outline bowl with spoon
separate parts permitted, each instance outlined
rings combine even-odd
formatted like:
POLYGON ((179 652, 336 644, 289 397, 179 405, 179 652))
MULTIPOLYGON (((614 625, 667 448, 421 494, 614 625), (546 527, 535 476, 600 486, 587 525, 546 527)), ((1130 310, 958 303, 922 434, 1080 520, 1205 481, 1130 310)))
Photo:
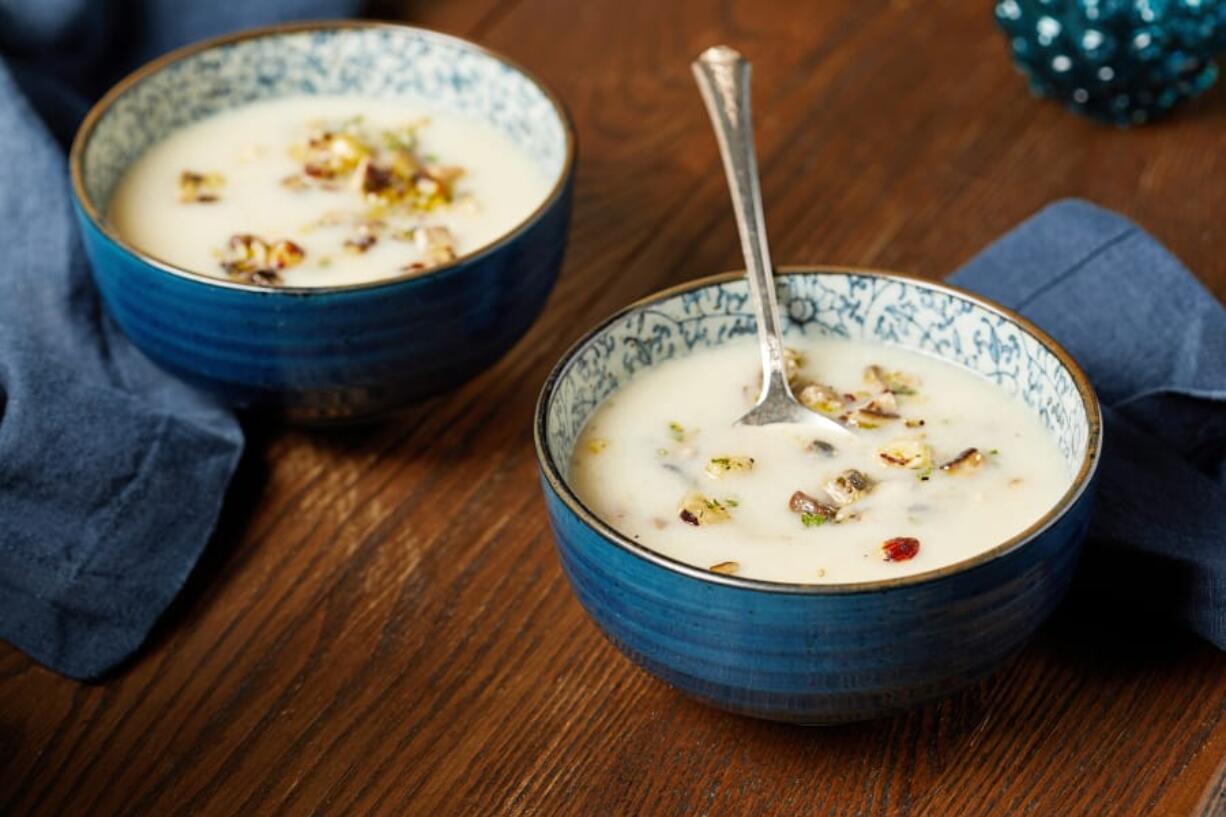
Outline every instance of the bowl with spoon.
POLYGON ((1101 424, 1097 399, 1080 368, 1059 345, 1027 320, 985 299, 950 286, 898 273, 820 266, 771 268, 749 127, 748 64, 733 50, 717 46, 699 58, 694 69, 720 139, 748 270, 700 279, 654 294, 623 308, 591 329, 564 354, 544 384, 536 409, 534 432, 545 503, 562 567, 577 600, 608 639, 637 665, 689 696, 729 711, 794 723, 831 723, 875 718, 956 690, 992 672, 1025 644, 1067 591, 1087 524, 1100 448, 1101 424), (1012 537, 986 542, 977 554, 948 565, 892 578, 844 582, 780 582, 720 572, 680 560, 629 535, 593 510, 576 489, 572 461, 588 421, 601 406, 635 380, 674 362, 754 336, 760 341, 763 384, 755 407, 737 422, 747 427, 782 424, 833 439, 851 439, 865 432, 800 406, 788 386, 784 343, 809 338, 836 338, 885 344, 939 358, 996 383, 1024 403, 1056 443, 1069 473, 1067 488, 1034 522, 1012 537))

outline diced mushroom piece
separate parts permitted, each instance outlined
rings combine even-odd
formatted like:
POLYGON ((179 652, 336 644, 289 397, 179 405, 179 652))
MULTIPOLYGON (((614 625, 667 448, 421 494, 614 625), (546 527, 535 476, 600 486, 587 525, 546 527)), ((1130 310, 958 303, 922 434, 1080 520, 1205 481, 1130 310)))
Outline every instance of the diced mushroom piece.
POLYGON ((221 190, 225 184, 225 179, 223 175, 215 172, 203 173, 187 170, 183 170, 180 175, 178 185, 178 198, 181 203, 212 203, 219 200, 221 190))
POLYGON ((754 458, 746 456, 722 456, 711 458, 705 468, 707 475, 714 479, 720 479, 728 474, 736 472, 747 472, 753 469, 755 462, 754 458))
POLYGON ((941 471, 951 474, 968 474, 977 470, 985 463, 986 459, 982 453, 975 447, 966 449, 950 461, 944 463, 939 466, 941 471))
POLYGON ((911 375, 900 371, 888 371, 877 365, 871 365, 865 369, 864 376, 865 382, 874 387, 881 390, 888 390, 896 394, 907 395, 915 394, 919 385, 918 379, 911 375))
POLYGON ((814 383, 810 383, 803 386, 796 394, 799 401, 809 409, 827 414, 834 414, 844 409, 840 394, 830 386, 814 383))
POLYGON ((879 459, 888 466, 921 470, 931 467, 932 463, 931 448, 920 440, 903 438, 895 440, 878 450, 879 459))
POLYGON ((854 469, 848 469, 830 480, 824 486, 827 492, 837 505, 842 506, 850 505, 869 493, 872 489, 873 483, 871 479, 861 471, 854 469))
POLYGON ((684 497, 679 508, 679 517, 683 522, 695 526, 701 526, 726 522, 730 520, 731 516, 726 506, 718 500, 708 498, 697 492, 691 492, 684 497))
POLYGON ((713 572, 727 575, 734 574, 739 571, 740 566, 738 562, 734 561, 725 561, 710 566, 708 569, 713 572))

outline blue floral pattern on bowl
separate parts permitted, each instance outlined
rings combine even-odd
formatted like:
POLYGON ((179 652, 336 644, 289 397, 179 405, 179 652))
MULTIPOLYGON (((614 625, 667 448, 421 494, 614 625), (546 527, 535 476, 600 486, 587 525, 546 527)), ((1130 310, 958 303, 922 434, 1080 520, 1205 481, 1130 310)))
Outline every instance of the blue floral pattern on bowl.
POLYGON ((560 176, 567 156, 567 133, 547 95, 529 78, 504 61, 461 40, 409 27, 372 25, 308 30, 239 40, 176 60, 120 95, 99 120, 84 154, 84 185, 92 202, 105 203, 123 172, 148 147, 179 128, 229 109, 260 100, 290 96, 339 94, 423 101, 433 107, 482 121, 502 132, 539 165, 547 179, 560 176))

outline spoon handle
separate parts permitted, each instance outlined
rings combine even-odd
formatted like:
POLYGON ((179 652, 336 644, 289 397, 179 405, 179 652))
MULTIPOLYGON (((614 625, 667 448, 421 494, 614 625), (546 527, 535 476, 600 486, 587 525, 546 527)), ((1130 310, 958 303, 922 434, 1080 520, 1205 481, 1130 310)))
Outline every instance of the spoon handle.
POLYGON ((753 136, 750 89, 750 62, 734 49, 719 44, 705 50, 691 66, 715 130, 727 177, 739 232, 758 324, 764 376, 763 397, 774 381, 783 383, 783 392, 787 390, 779 316, 766 233, 753 136))

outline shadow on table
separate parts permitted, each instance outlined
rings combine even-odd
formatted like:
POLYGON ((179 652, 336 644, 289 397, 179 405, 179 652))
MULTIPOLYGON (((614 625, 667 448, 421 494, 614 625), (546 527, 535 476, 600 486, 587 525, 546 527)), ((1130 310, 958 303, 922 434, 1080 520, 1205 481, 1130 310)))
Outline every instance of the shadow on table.
POLYGON ((272 439, 286 433, 310 435, 310 444, 334 453, 355 453, 384 445, 394 445, 396 440, 410 433, 430 411, 427 403, 405 413, 379 423, 314 430, 296 430, 287 432, 282 422, 273 418, 246 417, 243 423, 246 440, 244 453, 227 492, 214 534, 180 592, 158 621, 144 645, 135 656, 100 679, 104 681, 124 672, 145 655, 152 653, 182 627, 190 627, 202 611, 203 600, 227 572, 234 572, 241 554, 239 550, 265 496, 270 473, 268 461, 272 439))

